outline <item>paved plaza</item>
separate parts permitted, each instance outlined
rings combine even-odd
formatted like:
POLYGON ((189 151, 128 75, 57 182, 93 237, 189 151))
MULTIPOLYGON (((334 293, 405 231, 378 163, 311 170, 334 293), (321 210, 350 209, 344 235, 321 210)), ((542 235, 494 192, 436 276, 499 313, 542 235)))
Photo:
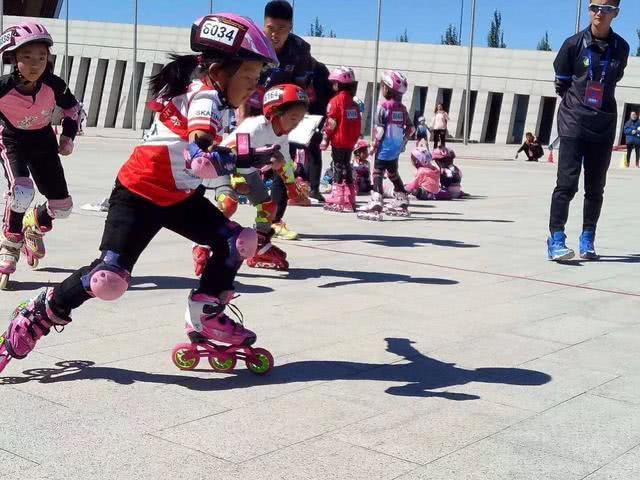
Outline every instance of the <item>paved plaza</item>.
MULTIPOLYGON (((554 165, 511 161, 517 147, 473 146, 457 148, 470 200, 447 202, 415 202, 411 218, 372 223, 358 220, 352 215, 328 214, 318 207, 289 209, 287 223, 303 235, 299 242, 278 242, 288 253, 292 269, 287 274, 242 267, 238 279, 236 305, 242 310, 247 326, 258 333, 258 343, 275 354, 276 368, 267 377, 252 376, 240 362, 234 375, 218 374, 207 368, 186 373, 173 366, 170 354, 174 344, 185 341, 184 312, 188 290, 195 287, 190 242, 166 231, 157 237, 137 264, 131 289, 118 303, 91 301, 73 313, 74 322, 61 334, 51 333, 25 361, 13 360, 0 376, 0 479, 223 479, 628 480, 640 478, 640 270, 640 170, 611 170, 598 240, 602 261, 555 264, 544 260, 549 201, 555 178, 554 165)), ((77 153, 63 161, 76 206, 70 220, 60 221, 47 237, 49 253, 38 271, 29 271, 23 261, 9 291, 1 292, 0 315, 6 319, 12 307, 49 283, 55 283, 96 257, 105 215, 78 208, 108 195, 119 165, 127 159, 134 139, 86 137, 77 140, 77 153)), ((568 230, 570 245, 576 247, 581 223, 582 201, 575 201, 568 230)), ((254 211, 246 206, 239 208, 239 222, 250 225, 254 211)), ((402 159, 403 178, 408 181, 411 171, 407 156, 402 159)))

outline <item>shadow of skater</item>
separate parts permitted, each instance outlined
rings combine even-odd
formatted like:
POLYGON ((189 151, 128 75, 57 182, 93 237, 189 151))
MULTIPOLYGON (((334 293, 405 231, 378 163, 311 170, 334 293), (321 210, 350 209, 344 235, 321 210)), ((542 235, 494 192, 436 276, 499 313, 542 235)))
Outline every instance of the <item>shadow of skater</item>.
POLYGON ((361 241, 367 243, 383 246, 392 247, 412 247, 422 245, 432 245, 445 247, 464 248, 476 248, 480 245, 470 244, 453 240, 444 240, 416 237, 393 236, 366 234, 301 234, 301 239, 306 240, 331 241, 361 241))
MULTIPOLYGON (((335 277, 348 279, 349 280, 331 282, 320 285, 317 288, 332 288, 351 285, 363 284, 386 283, 397 283, 402 282, 418 284, 445 285, 457 285, 459 281, 441 278, 434 278, 412 277, 410 275, 378 272, 370 272, 349 270, 347 271, 337 270, 330 268, 318 268, 314 269, 298 268, 290 268, 287 276, 279 277, 284 280, 302 280, 317 279, 325 277, 335 277)), ((266 275, 246 273, 239 273, 237 276, 247 278, 274 278, 266 275)))
MULTIPOLYGON (((168 276, 133 276, 131 286, 129 290, 136 291, 157 290, 174 289, 178 290, 197 289, 199 285, 199 281, 197 278, 168 276)), ((254 285, 246 285, 236 281, 234 284, 236 293, 253 294, 274 292, 274 290, 270 287, 254 285)))
POLYGON ((199 372, 210 373, 213 378, 200 378, 182 374, 156 374, 105 366, 95 366, 91 361, 65 361, 56 363, 57 368, 24 370, 24 377, 0 377, 0 384, 12 385, 35 381, 42 383, 51 383, 88 380, 108 380, 125 385, 141 382, 164 384, 176 384, 191 390, 202 391, 222 391, 264 385, 286 384, 300 382, 347 380, 397 382, 402 385, 386 388, 385 393, 393 395, 419 397, 435 397, 458 401, 480 399, 478 395, 435 390, 475 383, 487 383, 528 386, 539 386, 549 382, 552 377, 542 372, 516 368, 480 368, 469 370, 425 356, 413 347, 413 342, 405 338, 386 338, 387 350, 403 358, 407 362, 386 364, 315 360, 294 362, 275 367, 269 376, 257 377, 242 369, 223 377, 212 371, 199 370, 199 372))

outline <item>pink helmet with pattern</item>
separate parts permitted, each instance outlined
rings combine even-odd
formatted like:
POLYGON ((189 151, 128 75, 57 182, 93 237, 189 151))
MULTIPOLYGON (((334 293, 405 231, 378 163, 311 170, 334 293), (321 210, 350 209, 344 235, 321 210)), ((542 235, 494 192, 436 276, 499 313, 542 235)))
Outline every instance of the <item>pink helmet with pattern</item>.
POLYGON ((362 150, 368 151, 370 146, 369 142, 362 138, 357 141, 354 147, 354 153, 359 152, 362 150))
POLYGON ((334 81, 341 84, 351 84, 356 83, 355 73, 351 67, 340 66, 332 71, 329 77, 329 81, 334 81))
POLYGON ((428 149, 424 148, 415 148, 411 153, 411 160, 415 168, 420 168, 427 167, 431 164, 432 160, 432 156, 428 149))
POLYGON ((220 57, 221 60, 228 60, 261 61, 271 67, 276 67, 279 63, 277 56, 271 42, 257 25, 247 17, 229 13, 217 13, 198 18, 192 26, 190 44, 193 51, 220 57))
POLYGON ((406 76, 401 72, 393 70, 385 71, 382 77, 382 81, 388 88, 401 95, 407 92, 408 86, 408 81, 406 76))
POLYGON ((44 25, 36 23, 29 23, 25 22, 8 28, 2 34, 0 38, 0 52, 4 58, 7 53, 14 52, 19 48, 28 44, 38 42, 43 43, 49 47, 53 46, 53 39, 44 25))

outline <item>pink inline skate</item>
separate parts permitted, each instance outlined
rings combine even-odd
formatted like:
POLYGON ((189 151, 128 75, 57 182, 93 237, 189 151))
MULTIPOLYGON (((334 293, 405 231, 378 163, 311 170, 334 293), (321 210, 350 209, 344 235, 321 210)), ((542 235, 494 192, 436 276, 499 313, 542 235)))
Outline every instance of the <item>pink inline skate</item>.
POLYGON ((9 280, 10 276, 15 273, 20 256, 21 250, 24 244, 24 238, 22 234, 18 234, 4 233, 0 232, 0 290, 4 290, 8 288, 9 280))
POLYGON ((325 200, 324 210, 342 213, 353 213, 355 210, 355 190, 344 182, 338 184, 334 183, 332 187, 332 192, 325 200))
POLYGON ((197 294, 192 291, 189 298, 185 317, 187 334, 192 343, 182 343, 175 346, 172 352, 172 358, 175 365, 182 370, 192 370, 196 368, 201 358, 206 357, 214 371, 225 373, 230 372, 235 368, 238 359, 244 360, 246 366, 254 374, 263 375, 268 373, 274 365, 273 355, 265 349, 252 347, 256 340, 255 333, 245 328, 242 323, 242 317, 238 309, 228 303, 233 297, 233 292, 223 292, 218 298, 202 294, 197 294), (238 317, 239 323, 235 322, 224 313, 227 304, 238 317), (223 343, 228 345, 218 345, 215 341, 223 343))
POLYGON ((274 233, 272 229, 269 233, 258 232, 258 248, 256 253, 253 257, 247 258, 246 262, 248 267, 282 271, 286 271, 289 269, 289 265, 286 252, 271 243, 271 239, 274 233))
POLYGON ((53 293, 53 288, 48 288, 31 300, 19 305, 14 311, 7 331, 0 336, 0 373, 12 358, 23 359, 34 349, 35 345, 40 338, 47 335, 53 326, 59 332, 71 321, 71 317, 62 317, 55 314, 49 306, 49 302, 53 293))

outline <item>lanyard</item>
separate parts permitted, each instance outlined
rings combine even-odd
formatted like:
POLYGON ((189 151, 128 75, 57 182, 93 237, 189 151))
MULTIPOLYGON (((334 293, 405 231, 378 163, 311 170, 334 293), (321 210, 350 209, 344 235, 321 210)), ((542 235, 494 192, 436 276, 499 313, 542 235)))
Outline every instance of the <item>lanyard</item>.
MULTIPOLYGON (((606 51, 604 58, 602 71, 600 81, 601 84, 604 83, 609 66, 611 62, 611 47, 609 46, 606 51)), ((592 82, 594 78, 593 57, 591 48, 587 48, 589 61, 589 77, 592 82)))

